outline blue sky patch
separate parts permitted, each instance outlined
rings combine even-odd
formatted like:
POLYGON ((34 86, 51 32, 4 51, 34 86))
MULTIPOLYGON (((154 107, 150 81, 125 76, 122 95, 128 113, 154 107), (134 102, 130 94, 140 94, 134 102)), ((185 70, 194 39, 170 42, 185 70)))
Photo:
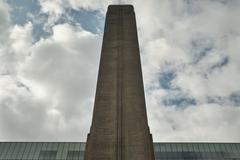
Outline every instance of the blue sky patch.
POLYGON ((221 68, 229 63, 229 58, 228 57, 224 57, 221 61, 215 64, 211 67, 211 70, 218 69, 216 68, 221 68))
POLYGON ((220 104, 220 105, 224 103, 225 99, 224 97, 217 96, 213 96, 209 97, 210 96, 206 97, 207 99, 207 103, 213 103, 220 104))
POLYGON ((230 99, 232 103, 236 106, 240 106, 240 90, 239 92, 235 92, 230 95, 230 99))
POLYGON ((227 105, 236 106, 240 106, 240 91, 236 92, 234 92, 228 96, 222 96, 224 97, 218 96, 207 97, 207 103, 213 103, 221 105, 227 105))
MULTIPOLYGON (((41 7, 38 1, 36 0, 6 0, 6 1, 10 6, 12 8, 10 18, 11 16, 11 21, 13 25, 19 25, 24 26, 27 22, 31 22, 33 25, 33 29, 32 33, 33 37, 33 41, 36 42, 42 38, 46 38, 50 36, 52 34, 51 31, 51 27, 49 31, 44 30, 44 25, 47 23, 49 15, 41 12, 41 7)), ((67 11, 56 21, 54 25, 66 23, 68 23, 72 25, 80 25, 83 29, 93 33, 102 33, 103 31, 104 22, 104 18, 100 11, 94 10, 87 10, 81 9, 77 10, 71 9, 70 8, 65 10, 67 11)))
POLYGON ((52 34, 48 32, 47 32, 43 29, 44 27, 44 25, 47 21, 48 17, 48 15, 44 13, 40 13, 40 7, 41 9, 39 2, 36 0, 18 0, 20 1, 12 0, 7 0, 7 2, 10 6, 12 8, 11 11, 11 16, 10 14, 12 24, 22 26, 29 22, 31 22, 33 25, 32 36, 33 34, 33 43, 41 39, 39 38, 46 38, 52 34))
POLYGON ((29 14, 31 14, 35 15, 39 13, 40 9, 40 5, 38 1, 36 0, 6 0, 6 1, 10 6, 12 8, 11 11, 11 15, 10 15, 12 23, 15 24, 19 25, 23 25, 29 21, 29 14))
POLYGON ((186 97, 176 97, 174 98, 169 98, 163 99, 162 103, 166 106, 171 106, 186 107, 196 105, 196 100, 192 98, 186 97))
POLYGON ((100 13, 99 11, 95 10, 93 10, 91 11, 82 9, 78 10, 70 9, 66 12, 68 16, 70 16, 69 20, 73 23, 77 23, 81 25, 83 29, 84 29, 93 33, 103 32, 104 22, 104 18, 100 13))
POLYGON ((172 81, 176 76, 175 72, 173 71, 167 71, 169 72, 164 72, 160 73, 159 80, 160 85, 163 89, 170 90, 168 89, 173 89, 173 87, 171 83, 172 81))
POLYGON ((195 39, 191 41, 191 51, 193 54, 193 63, 195 64, 202 60, 206 55, 210 53, 210 52, 213 48, 213 45, 211 39, 207 38, 197 38, 199 39, 195 39))

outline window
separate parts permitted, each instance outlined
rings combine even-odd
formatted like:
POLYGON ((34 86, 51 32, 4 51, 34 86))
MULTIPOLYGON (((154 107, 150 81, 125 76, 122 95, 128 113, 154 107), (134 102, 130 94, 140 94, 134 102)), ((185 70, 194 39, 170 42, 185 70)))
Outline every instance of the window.
POLYGON ((42 160, 55 160, 56 159, 57 151, 41 151, 39 155, 39 159, 42 160))
POLYGON ((82 151, 68 151, 67 158, 67 160, 83 160, 84 156, 84 152, 82 151))

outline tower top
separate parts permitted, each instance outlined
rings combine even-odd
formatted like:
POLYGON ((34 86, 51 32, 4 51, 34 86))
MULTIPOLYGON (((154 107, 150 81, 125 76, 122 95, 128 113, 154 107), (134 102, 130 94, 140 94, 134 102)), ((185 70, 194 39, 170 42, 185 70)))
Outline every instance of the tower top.
POLYGON ((133 5, 127 4, 125 5, 109 5, 108 8, 108 12, 117 12, 121 11, 132 12, 134 11, 134 9, 133 5))

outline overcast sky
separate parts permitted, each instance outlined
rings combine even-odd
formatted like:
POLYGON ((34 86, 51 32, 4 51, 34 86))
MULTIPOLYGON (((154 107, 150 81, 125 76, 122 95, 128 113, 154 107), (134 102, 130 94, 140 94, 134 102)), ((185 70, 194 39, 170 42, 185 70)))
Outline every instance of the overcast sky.
POLYGON ((188 142, 195 141, 240 142, 240 6, 240 0, 131 0, 124 2, 120 2, 108 0, 0 0, 0 141, 86 141, 86 137, 90 127, 94 98, 106 9, 109 4, 126 3, 134 5, 137 21, 146 99, 149 124, 154 141, 169 141, 188 142))

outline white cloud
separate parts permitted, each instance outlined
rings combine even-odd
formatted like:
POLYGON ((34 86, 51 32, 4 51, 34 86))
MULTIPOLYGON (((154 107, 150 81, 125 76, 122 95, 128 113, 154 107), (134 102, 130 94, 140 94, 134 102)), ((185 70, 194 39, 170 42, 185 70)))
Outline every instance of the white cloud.
POLYGON ((10 43, 14 53, 19 55, 21 54, 25 57, 28 52, 27 52, 30 48, 32 44, 32 24, 29 22, 23 26, 21 26, 15 25, 11 31, 10 35, 9 37, 11 42, 10 43))
POLYGON ((113 0, 87 0, 89 1, 81 0, 67 0, 66 3, 67 4, 72 8, 76 9, 80 9, 83 8, 89 10, 99 10, 106 11, 108 5, 111 4, 116 3, 118 3, 113 0))
MULTIPOLYGON (((184 142, 194 141, 203 142, 236 142, 240 140, 239 133, 239 129, 240 125, 239 120, 240 109, 227 106, 222 106, 215 104, 207 104, 196 106, 198 107, 193 106, 185 108, 167 107, 159 107, 159 105, 151 106, 152 110, 149 111, 149 119, 152 125, 151 129, 154 137, 155 141, 164 141, 175 142, 173 141, 184 142)), ((155 100, 150 98, 148 99, 155 100)))
POLYGON ((7 40, 4 45, 4 54, 2 52, 0 85, 1 89, 0 94, 0 128, 1 130, 0 139, 5 140, 40 140, 44 141, 49 140, 80 140, 85 141, 89 129, 93 103, 92 97, 93 97, 96 84, 97 70, 99 55, 96 51, 100 49, 100 36, 91 33, 84 30, 78 26, 72 26, 69 24, 54 25, 53 29, 53 35, 46 39, 42 39, 34 44, 32 42, 32 31, 33 27, 30 22, 22 26, 12 26, 8 28, 10 32, 4 38, 7 40), (54 135, 57 131, 59 136, 54 135))
POLYGON ((153 132, 153 137, 155 141, 239 141, 239 111, 239 107, 234 106, 230 103, 228 98, 231 94, 240 90, 238 81, 240 80, 239 59, 239 36, 240 34, 239 23, 236 19, 239 14, 239 2, 237 1, 222 3, 218 1, 192 1, 188 3, 184 1, 170 2, 172 1, 156 1, 152 0, 143 2, 133 1, 135 8, 137 19, 139 35, 139 39, 142 53, 144 79, 147 90, 147 104, 150 127, 153 132), (184 109, 180 109, 175 106, 167 106, 162 102, 166 98, 178 99, 178 96, 188 96, 196 100, 196 105, 193 107, 190 106, 184 109), (165 71, 174 72, 175 77, 169 82, 173 88, 178 88, 178 90, 165 90, 159 83, 159 75, 165 71), (222 97, 221 104, 208 102, 208 97, 222 97), (224 61, 224 58, 227 63, 220 66, 224 61), (221 115, 220 119, 216 114, 221 115))
POLYGON ((42 8, 42 12, 46 13, 50 13, 52 15, 61 15, 64 11, 63 5, 63 1, 55 1, 45 0, 41 0, 39 1, 42 8))
POLYGON ((107 8, 107 5, 115 2, 112 0, 87 0, 89 1, 81 0, 60 0, 56 1, 48 0, 39 0, 41 8, 41 12, 44 13, 46 13, 48 16, 48 21, 49 22, 45 23, 44 28, 46 31, 51 32, 51 29, 55 24, 59 20, 65 15, 67 10, 72 9, 79 10, 83 9, 87 11, 91 11, 98 10, 104 15, 107 8))
POLYGON ((47 23, 44 24, 44 30, 48 31, 46 32, 51 32, 51 29, 55 24, 61 17, 65 12, 65 5, 63 0, 51 1, 53 0, 39 0, 39 1, 41 8, 41 12, 47 14, 48 16, 47 23))
MULTIPOLYGON (((97 66, 99 55, 95 50, 99 50, 100 44, 100 37, 84 30, 79 27, 74 27, 68 24, 61 24, 53 27, 53 35, 47 39, 37 42, 31 49, 32 54, 28 59, 23 68, 23 78, 30 89, 36 97, 40 97, 42 101, 46 101, 46 120, 48 124, 46 122, 46 132, 51 133, 57 130, 59 135, 62 139, 71 140, 78 139, 85 140, 89 129, 92 109, 93 105, 92 100, 96 83, 97 71, 97 66), (67 135, 71 133, 71 138, 67 135), (74 135, 72 133, 74 129, 74 135)), ((48 139, 56 139, 57 137, 49 136, 48 139)))
MULTIPOLYGON (((148 113, 150 127, 153 134, 154 141, 239 141, 240 115, 239 107, 232 103, 229 97, 232 93, 240 91, 239 81, 240 77, 240 62, 239 53, 240 33, 238 17, 239 13, 239 1, 227 1, 223 3, 219 1, 167 1, 150 0, 148 1, 130 1, 134 5, 137 18, 138 30, 142 60, 148 113), (166 98, 175 99, 188 96, 196 101, 187 107, 180 108, 175 104, 169 107, 162 101, 166 98), (174 72, 174 76, 168 83, 173 89, 165 89, 159 82, 159 76, 165 72, 174 72), (219 101, 210 103, 208 97, 215 99, 221 97, 219 101)), ((0 0, 0 18, 1 22, 0 29, 0 45, 1 61, 0 96, 0 129, 4 132, 0 132, 0 139, 9 140, 80 140, 84 141, 89 130, 92 111, 94 94, 100 50, 100 36, 86 31, 79 26, 74 26, 66 23, 55 25, 68 8, 91 10, 100 10, 104 15, 109 3, 115 3, 115 1, 99 1, 65 0, 60 1, 40 0, 41 12, 48 14, 48 21, 44 27, 53 31, 51 36, 32 44, 32 24, 28 23, 23 26, 11 26, 9 20, 9 11, 4 3, 0 0), (54 136, 57 131, 59 136, 54 136)))

